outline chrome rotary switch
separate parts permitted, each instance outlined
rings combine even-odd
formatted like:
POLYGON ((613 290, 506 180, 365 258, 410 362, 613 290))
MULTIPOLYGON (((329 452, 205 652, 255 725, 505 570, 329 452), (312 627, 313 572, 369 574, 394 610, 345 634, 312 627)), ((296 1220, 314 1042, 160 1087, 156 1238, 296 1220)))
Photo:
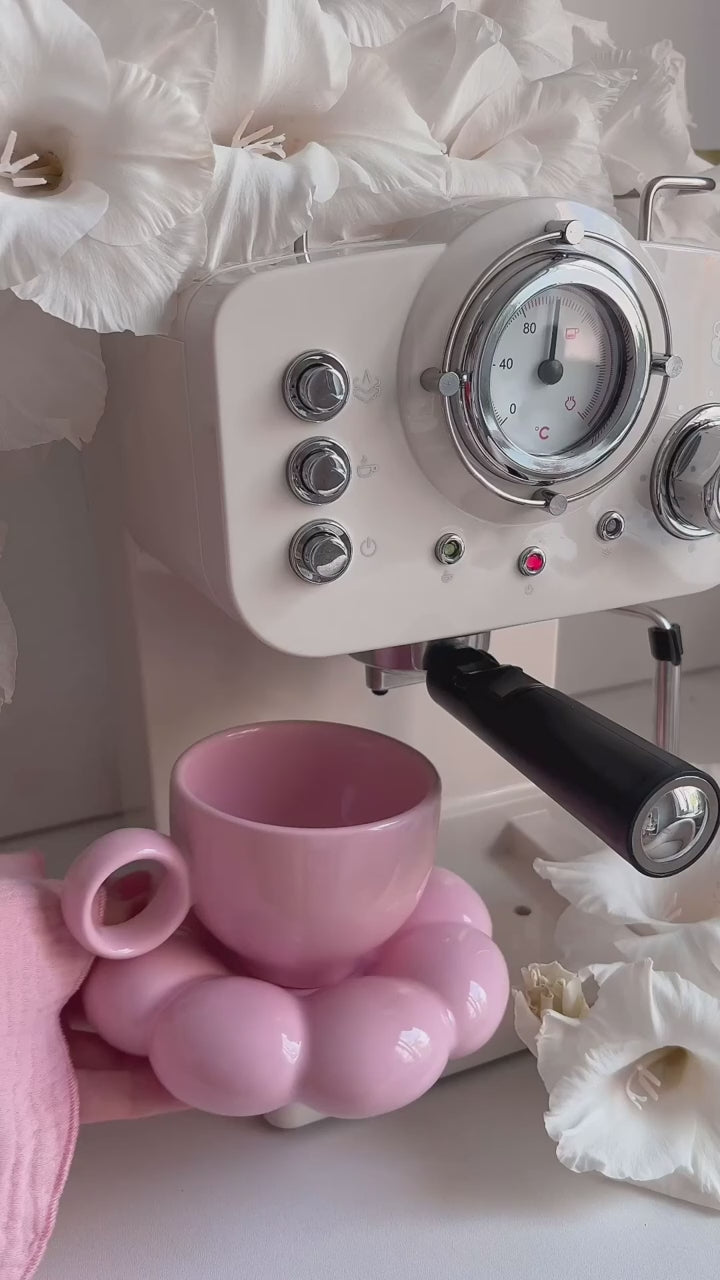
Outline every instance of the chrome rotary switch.
POLYGON ((652 497, 656 515, 665 528, 676 537, 690 539, 708 536, 720 532, 720 405, 710 404, 692 411, 676 424, 659 451, 652 474, 652 497))
POLYGON ((292 492, 302 501, 314 504, 322 504, 334 501, 344 493, 350 483, 351 467, 349 456, 342 447, 330 439, 315 438, 304 441, 293 450, 287 462, 287 479, 292 492))
POLYGON ((307 524, 297 531, 292 540, 289 551, 290 564, 294 572, 305 581, 314 584, 322 584, 334 581, 343 575, 349 566, 352 558, 352 546, 348 533, 339 525, 330 521, 318 521, 307 524))
POLYGON ((336 416, 346 404, 350 388, 349 374, 340 360, 329 353, 319 350, 304 352, 287 367, 283 379, 283 395, 288 408, 298 417, 305 421, 324 422, 336 416))

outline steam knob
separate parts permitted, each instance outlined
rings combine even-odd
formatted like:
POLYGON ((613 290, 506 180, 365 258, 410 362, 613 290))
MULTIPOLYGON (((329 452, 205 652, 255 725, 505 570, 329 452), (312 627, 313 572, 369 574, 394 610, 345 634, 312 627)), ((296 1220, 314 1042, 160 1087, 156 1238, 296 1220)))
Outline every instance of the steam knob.
POLYGON ((288 483, 294 494, 303 501, 315 504, 332 502, 341 496, 348 486, 351 476, 351 464, 348 455, 340 445, 329 439, 317 438, 303 442, 295 448, 288 459, 287 468, 288 483))
POLYGON ((296 416, 306 421, 318 422, 327 421, 341 411, 347 401, 349 393, 349 375, 341 361, 329 353, 321 351, 310 351, 298 356, 286 369, 283 380, 283 394, 287 405, 296 416))
POLYGON ((692 411, 678 422, 659 451, 653 472, 652 493, 655 510, 662 524, 676 536, 689 539, 720 533, 720 405, 708 405, 692 411))
POLYGON ((677 449, 670 466, 669 481, 670 496, 678 512, 689 524, 701 530, 716 533, 720 531, 720 422, 714 423, 708 421, 695 428, 677 449))
POLYGON ((334 581, 345 573, 352 559, 352 547, 348 533, 338 524, 328 521, 306 524, 294 535, 290 547, 290 563, 295 573, 305 581, 316 584, 322 584, 334 581))

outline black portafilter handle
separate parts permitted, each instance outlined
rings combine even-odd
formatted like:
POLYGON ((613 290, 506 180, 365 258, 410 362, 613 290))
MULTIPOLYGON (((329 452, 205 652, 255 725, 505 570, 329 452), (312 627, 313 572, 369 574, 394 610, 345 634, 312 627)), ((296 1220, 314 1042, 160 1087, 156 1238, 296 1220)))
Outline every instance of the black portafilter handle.
POLYGON ((517 666, 501 665, 489 653, 439 642, 430 648, 427 660, 427 687, 431 698, 643 874, 658 877, 673 875, 698 859, 711 843, 720 822, 720 790, 712 777, 561 693, 540 683, 517 666))

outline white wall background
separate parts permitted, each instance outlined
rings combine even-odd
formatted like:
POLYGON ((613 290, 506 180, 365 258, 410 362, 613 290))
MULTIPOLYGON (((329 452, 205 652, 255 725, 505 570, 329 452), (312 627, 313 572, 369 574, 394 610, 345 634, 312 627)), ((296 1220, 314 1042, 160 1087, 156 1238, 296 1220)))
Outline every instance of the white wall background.
MULTIPOLYGON (((40 829, 118 810, 119 791, 106 691, 106 650, 103 637, 96 561, 84 493, 82 459, 71 447, 64 446, 15 458, 0 454, 0 516, 10 527, 6 551, 0 563, 0 589, 11 608, 19 633, 21 650, 15 702, 0 715, 0 837, 40 829)), ((588 15, 608 18, 618 42, 631 47, 667 36, 688 56, 690 99, 697 123, 696 146, 720 149, 720 79, 716 71, 719 0, 571 0, 570 6, 588 15)), ((643 626, 602 618, 572 620, 561 628, 559 677, 563 688, 581 690, 640 679, 649 670, 643 626)), ((685 624, 690 661, 699 666, 715 665, 720 655, 716 639, 720 617, 720 597, 715 593, 671 609, 685 624)))

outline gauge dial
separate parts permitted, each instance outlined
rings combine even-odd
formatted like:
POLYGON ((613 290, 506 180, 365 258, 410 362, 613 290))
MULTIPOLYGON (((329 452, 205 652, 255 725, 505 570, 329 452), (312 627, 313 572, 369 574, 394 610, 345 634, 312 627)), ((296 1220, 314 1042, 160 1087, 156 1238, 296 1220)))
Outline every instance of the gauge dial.
POLYGON ((510 267, 496 276, 479 280, 456 317, 444 357, 444 369, 454 371, 460 388, 446 399, 446 413, 456 446, 471 473, 484 482, 486 469, 517 484, 569 480, 585 474, 611 457, 630 433, 643 407, 651 371, 651 348, 648 321, 633 283, 607 264, 583 254, 510 267))
POLYGON ((593 436, 606 420, 625 378, 628 353, 619 320, 605 300, 591 290, 560 286, 543 289, 512 312, 505 322, 490 354, 487 392, 492 418, 507 440, 532 456, 546 457, 568 452, 593 436))

